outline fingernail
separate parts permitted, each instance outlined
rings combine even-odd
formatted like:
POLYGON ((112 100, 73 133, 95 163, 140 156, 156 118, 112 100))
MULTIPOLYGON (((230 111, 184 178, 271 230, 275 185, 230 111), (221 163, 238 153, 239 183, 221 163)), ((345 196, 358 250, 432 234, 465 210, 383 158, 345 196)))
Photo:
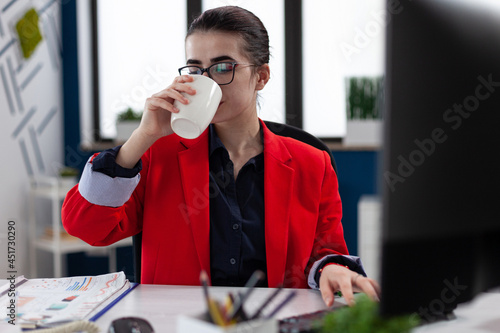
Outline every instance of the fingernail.
POLYGON ((324 300, 324 301, 327 306, 331 306, 331 301, 332 301, 331 297, 326 297, 324 300))

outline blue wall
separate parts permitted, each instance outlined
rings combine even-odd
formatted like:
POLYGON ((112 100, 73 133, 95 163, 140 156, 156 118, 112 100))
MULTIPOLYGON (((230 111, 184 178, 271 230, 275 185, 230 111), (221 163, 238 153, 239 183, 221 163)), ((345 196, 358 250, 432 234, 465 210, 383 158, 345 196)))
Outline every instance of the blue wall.
POLYGON ((343 211, 343 217, 342 221, 344 229, 344 235, 350 254, 354 255, 358 255, 357 226, 358 215, 357 208, 358 202, 361 196, 367 194, 376 194, 377 190, 376 172, 378 163, 377 159, 378 153, 375 151, 332 151, 337 165, 339 186, 339 190, 342 201, 343 211))
POLYGON ((64 155, 65 165, 82 169, 91 152, 85 152, 80 149, 80 121, 79 98, 78 63, 77 33, 76 18, 76 4, 75 0, 66 0, 60 5, 61 11, 62 38, 63 52, 63 74, 62 76, 63 84, 64 126, 64 155))

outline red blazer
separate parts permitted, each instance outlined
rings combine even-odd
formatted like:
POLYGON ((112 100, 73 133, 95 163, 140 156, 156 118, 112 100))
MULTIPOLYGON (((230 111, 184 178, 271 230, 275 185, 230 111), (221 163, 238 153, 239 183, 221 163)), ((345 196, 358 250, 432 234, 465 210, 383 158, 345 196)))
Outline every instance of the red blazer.
MULTIPOLYGON (((191 140, 183 139, 174 134, 158 140, 142 157, 143 166, 140 182, 129 200, 121 207, 114 208, 91 204, 81 196, 76 185, 67 195, 62 210, 63 225, 68 232, 95 246, 108 245, 142 231, 142 283, 155 284, 199 285, 199 274, 203 268, 210 276, 209 215, 209 138, 207 129, 199 138, 191 140)), ((268 282, 269 287, 275 287, 282 283, 285 287, 306 288, 308 272, 313 262, 329 254, 348 254, 341 223, 341 204, 336 176, 332 167, 328 154, 296 140, 275 135, 261 122, 264 130, 265 236, 268 282)))

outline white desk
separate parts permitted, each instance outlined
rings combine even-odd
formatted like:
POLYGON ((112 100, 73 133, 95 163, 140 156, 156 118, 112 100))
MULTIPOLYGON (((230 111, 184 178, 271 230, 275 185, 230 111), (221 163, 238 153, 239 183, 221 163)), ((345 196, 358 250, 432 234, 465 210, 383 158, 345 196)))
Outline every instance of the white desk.
POLYGON ((500 290, 497 289, 495 292, 482 293, 474 298, 471 302, 460 304, 454 312, 457 318, 451 321, 443 321, 424 326, 419 327, 412 332, 415 333, 495 333, 500 332, 500 290))
MULTIPOLYGON (((151 323, 156 332, 176 332, 177 316, 181 314, 194 315, 200 314, 206 310, 201 287, 180 286, 140 285, 117 304, 100 318, 96 322, 105 333, 112 320, 120 317, 131 316, 137 316, 145 318, 151 323)), ((302 313, 320 310, 326 308, 318 291, 307 289, 297 289, 297 296, 277 314, 276 318, 282 318, 302 313)), ((246 309, 251 313, 257 308, 274 289, 256 288, 249 297, 246 309)), ((243 290, 243 288, 215 287, 210 287, 211 296, 223 300, 229 291, 243 290)), ((336 299, 337 306, 345 305, 344 299, 336 299)), ((283 295, 290 290, 283 289, 283 295)))
MULTIPOLYGON (((134 316, 145 318, 151 323, 157 332, 165 333, 176 332, 177 315, 196 315, 202 313, 205 309, 205 305, 201 287, 190 286, 140 285, 96 321, 102 332, 107 332, 108 327, 113 320, 121 317, 134 316)), ((499 332, 500 322, 500 292, 481 294, 470 303, 461 305, 454 311, 458 319, 451 321, 437 323, 420 327, 414 330, 415 333, 487 333, 499 332)), ((303 313, 312 312, 326 308, 318 291, 307 289, 297 289, 297 296, 275 317, 279 319, 303 313)), ((251 313, 274 289, 256 288, 248 300, 246 309, 251 313)), ((211 287, 210 292, 213 297, 221 299, 230 291, 235 292, 243 288, 211 287)), ((1 333, 21 332, 15 327, 0 322, 0 329, 1 333)), ((336 307, 345 305, 344 299, 336 298, 336 307)), ((0 285, 7 281, 0 280, 0 285)))
MULTIPOLYGON (((178 286, 140 285, 100 318, 97 323, 105 333, 112 320, 120 317, 131 316, 137 316, 145 318, 151 323, 157 332, 176 332, 176 326, 177 316, 181 314, 196 315, 205 311, 205 305, 201 287, 178 286)), ((500 322, 500 292, 486 293, 480 295, 470 303, 460 305, 455 312, 457 319, 452 321, 437 323, 420 327, 413 331, 416 333, 441 333, 445 332, 456 333, 466 332, 471 333, 478 333, 499 332, 500 322)), ((297 296, 275 317, 279 319, 303 313, 312 312, 326 308, 318 291, 307 289, 297 289, 297 296)), ((251 313, 271 293, 273 289, 257 288, 249 298, 246 309, 251 313)), ((211 296, 221 299, 230 291, 240 290, 239 288, 219 287, 210 287, 211 296)), ((344 306, 346 302, 341 298, 335 298, 336 306, 344 306)))

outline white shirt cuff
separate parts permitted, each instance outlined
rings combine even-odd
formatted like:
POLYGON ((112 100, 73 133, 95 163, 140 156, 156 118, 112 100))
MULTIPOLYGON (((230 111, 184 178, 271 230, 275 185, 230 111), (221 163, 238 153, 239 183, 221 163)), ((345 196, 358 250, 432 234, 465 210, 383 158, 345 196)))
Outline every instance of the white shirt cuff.
MULTIPOLYGON (((320 286, 316 282, 314 278, 316 274, 318 268, 324 261, 334 257, 343 257, 339 262, 340 263, 347 261, 349 262, 349 267, 352 269, 354 266, 356 269, 356 271, 364 273, 364 269, 360 258, 356 256, 331 254, 332 255, 327 255, 322 258, 314 263, 311 268, 309 272, 308 279, 308 284, 310 288, 318 290, 320 286)), ((335 262, 337 261, 332 261, 335 262)))
POLYGON ((84 168, 78 187, 80 194, 89 202, 96 205, 111 207, 119 207, 128 201, 140 180, 140 174, 138 174, 133 178, 123 178, 117 177, 113 178, 100 172, 96 172, 92 170, 92 165, 89 159, 84 168))

